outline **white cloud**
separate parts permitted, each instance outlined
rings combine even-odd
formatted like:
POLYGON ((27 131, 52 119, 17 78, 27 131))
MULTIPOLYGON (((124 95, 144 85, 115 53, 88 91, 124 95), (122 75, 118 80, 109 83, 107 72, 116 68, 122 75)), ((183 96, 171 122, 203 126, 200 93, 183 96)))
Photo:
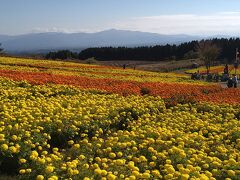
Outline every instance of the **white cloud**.
POLYGON ((219 13, 206 15, 182 14, 176 15, 162 15, 158 16, 140 17, 132 18, 128 20, 115 23, 114 28, 130 30, 144 31, 148 32, 152 32, 164 34, 181 34, 204 35, 214 35, 218 34, 225 35, 229 34, 234 35, 240 34, 240 12, 223 12, 219 13))
POLYGON ((51 32, 62 32, 67 33, 71 33, 74 31, 64 28, 54 27, 46 28, 42 28, 36 27, 38 28, 34 28, 32 31, 32 33, 36 33, 51 32))
POLYGON ((58 32, 67 33, 71 33, 86 32, 91 32, 91 30, 89 29, 84 29, 78 30, 80 29, 66 28, 55 27, 52 27, 48 28, 35 28, 30 32, 34 33, 38 33, 53 32, 58 32))
MULTIPOLYGON (((103 29, 95 28, 79 28, 81 29, 74 28, 76 29, 70 28, 62 28, 56 27, 52 27, 50 28, 35 28, 30 32, 33 33, 39 33, 54 32, 70 33, 81 33, 79 32, 93 33, 105 30, 107 29, 101 28, 103 29)), ((109 30, 111 28, 110 26, 109 30)))

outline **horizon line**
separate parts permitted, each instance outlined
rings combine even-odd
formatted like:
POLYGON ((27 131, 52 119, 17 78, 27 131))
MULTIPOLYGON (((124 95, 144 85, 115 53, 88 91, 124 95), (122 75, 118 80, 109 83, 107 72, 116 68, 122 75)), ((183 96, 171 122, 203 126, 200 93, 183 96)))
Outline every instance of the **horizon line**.
POLYGON ((134 32, 147 33, 159 35, 172 36, 180 35, 191 36, 195 36, 207 38, 214 36, 214 37, 219 36, 229 36, 229 38, 234 37, 240 37, 240 35, 232 34, 215 34, 211 35, 191 34, 183 33, 169 34, 153 32, 145 31, 133 30, 121 29, 113 28, 109 28, 111 29, 98 30, 93 32, 89 31, 71 31, 56 31, 45 31, 33 32, 17 34, 0 34, 2 36, 10 36, 12 37, 17 36, 21 36, 35 34, 44 34, 51 33, 68 34, 78 34, 82 33, 87 34, 92 34, 104 32, 109 31, 123 31, 134 32))

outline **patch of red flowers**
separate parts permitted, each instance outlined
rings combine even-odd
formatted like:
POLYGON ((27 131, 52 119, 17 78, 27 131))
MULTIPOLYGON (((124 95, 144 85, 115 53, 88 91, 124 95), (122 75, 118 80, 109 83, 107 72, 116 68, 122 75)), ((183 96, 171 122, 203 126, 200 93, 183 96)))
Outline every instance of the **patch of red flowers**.
POLYGON ((142 94, 142 89, 149 89, 148 94, 156 96, 158 95, 164 98, 169 98, 178 95, 191 96, 197 101, 207 102, 236 104, 240 103, 240 89, 236 88, 228 89, 221 88, 220 86, 214 85, 202 85, 190 84, 170 83, 148 82, 143 83, 134 81, 125 81, 110 79, 91 78, 82 76, 71 76, 52 74, 40 72, 28 72, 8 70, 0 70, 0 76, 9 78, 18 81, 25 80, 33 84, 42 84, 51 83, 58 84, 71 85, 79 87, 85 89, 94 89, 103 90, 108 92, 122 94, 122 95, 137 94, 139 95, 142 94))

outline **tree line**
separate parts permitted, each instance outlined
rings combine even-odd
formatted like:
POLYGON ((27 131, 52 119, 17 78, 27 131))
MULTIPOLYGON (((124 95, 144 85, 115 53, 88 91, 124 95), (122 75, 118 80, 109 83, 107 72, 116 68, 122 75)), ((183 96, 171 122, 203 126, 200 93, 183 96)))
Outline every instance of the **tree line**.
POLYGON ((79 54, 75 52, 73 52, 69 50, 59 50, 61 51, 54 52, 50 52, 47 54, 46 54, 45 58, 48 59, 54 59, 52 60, 59 59, 63 59, 61 60, 70 59, 79 59, 79 54))
POLYGON ((0 42, 0 54, 2 54, 4 49, 2 48, 1 47, 2 44, 0 42))
POLYGON ((87 59, 93 57, 98 60, 102 61, 111 60, 133 60, 156 61, 162 61, 172 59, 178 60, 185 59, 193 59, 199 57, 198 47, 200 42, 211 41, 211 44, 219 48, 220 49, 218 59, 225 63, 232 63, 235 59, 235 49, 240 46, 240 38, 229 38, 231 39, 221 38, 222 39, 214 38, 216 39, 198 41, 194 41, 182 43, 178 45, 169 45, 171 44, 163 45, 150 46, 136 47, 106 47, 88 48, 84 50, 79 53, 75 53, 68 50, 64 50, 56 52, 51 52, 46 55, 46 59, 83 59, 81 60, 87 59))

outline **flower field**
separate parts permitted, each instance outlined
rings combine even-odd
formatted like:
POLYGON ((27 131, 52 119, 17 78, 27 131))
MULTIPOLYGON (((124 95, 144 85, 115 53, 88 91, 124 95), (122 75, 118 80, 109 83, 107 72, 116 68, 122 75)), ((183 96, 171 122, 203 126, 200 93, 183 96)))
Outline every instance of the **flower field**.
POLYGON ((195 101, 219 103, 223 103, 238 104, 240 101, 240 89, 223 89, 217 84, 191 80, 189 76, 181 74, 169 73, 158 73, 134 70, 130 69, 124 69, 112 67, 82 64, 70 62, 65 62, 41 60, 36 60, 2 57, 0 60, 0 76, 19 81, 26 81, 33 84, 55 84, 70 85, 78 87, 82 89, 91 89, 124 95, 128 95, 132 94, 139 95, 144 94, 146 89, 148 94, 155 96, 160 96, 163 98, 180 98, 183 96, 190 96, 195 101))
POLYGON ((11 58, 0 58, 0 150, 0 174, 11 175, 17 179, 34 179, 41 180, 72 179, 80 180, 99 179, 114 180, 123 179, 127 180, 142 179, 213 179, 240 179, 240 89, 224 89, 216 84, 191 81, 188 76, 171 73, 167 74, 138 71, 93 65, 87 65, 67 62, 47 61, 11 58))
MULTIPOLYGON (((214 73, 221 74, 224 72, 224 67, 226 67, 222 65, 220 66, 215 66, 211 67, 210 72, 210 73, 214 73)), ((207 67, 202 67, 198 68, 185 71, 188 73, 194 73, 198 71, 198 69, 200 73, 207 73, 206 68, 207 67)), ((231 74, 235 74, 235 69, 232 64, 231 66, 230 64, 229 69, 229 73, 231 74)), ((238 74, 240 74, 240 72, 239 67, 236 72, 238 74)))

